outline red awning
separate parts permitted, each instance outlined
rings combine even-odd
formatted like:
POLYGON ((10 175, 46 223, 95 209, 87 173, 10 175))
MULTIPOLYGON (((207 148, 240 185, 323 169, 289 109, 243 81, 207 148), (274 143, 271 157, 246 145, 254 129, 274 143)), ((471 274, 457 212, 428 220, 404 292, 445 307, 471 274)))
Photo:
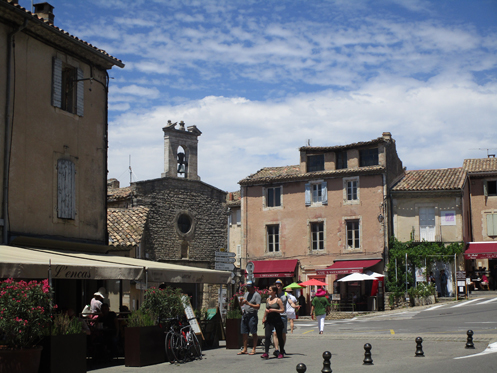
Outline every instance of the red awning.
POLYGON ((465 259, 492 259, 497 258, 497 241, 495 242, 472 242, 468 244, 468 247, 464 254, 465 259))
POLYGON ((353 261, 338 261, 329 267, 325 269, 320 270, 316 270, 316 274, 320 275, 337 274, 364 273, 364 269, 374 266, 382 260, 355 260, 353 261))
POLYGON ((285 277, 295 277, 295 268, 297 264, 298 260, 296 259, 291 259, 289 260, 276 260, 254 261, 251 262, 254 264, 254 269, 253 273, 255 278, 262 278, 285 277))

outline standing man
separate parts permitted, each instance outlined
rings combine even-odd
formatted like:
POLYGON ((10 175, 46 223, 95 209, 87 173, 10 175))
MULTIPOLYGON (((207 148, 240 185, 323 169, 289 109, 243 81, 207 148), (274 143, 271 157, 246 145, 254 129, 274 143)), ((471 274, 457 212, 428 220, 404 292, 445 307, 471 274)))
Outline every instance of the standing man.
POLYGON ((442 269, 440 272, 441 291, 441 297, 446 297, 447 295, 447 275, 445 274, 445 270, 442 269))
POLYGON ((496 263, 490 273, 491 278, 492 288, 494 291, 497 290, 497 265, 496 263))
MULTIPOLYGON (((298 307, 291 299, 288 299, 287 294, 283 289, 283 283, 279 278, 275 283, 278 289, 277 297, 281 299, 285 310, 285 312, 280 314, 284 325, 282 333, 282 337, 284 341, 284 346, 286 343, 286 337, 288 320, 286 312, 287 301, 294 309, 298 307)), ((275 330, 273 333, 273 338, 275 349, 273 353, 274 357, 278 357, 281 352, 281 354, 286 355, 286 352, 283 350, 280 352, 279 347, 278 338, 275 330)))
POLYGON ((252 281, 247 281, 246 285, 247 291, 241 299, 240 304, 242 309, 241 332, 243 339, 243 349, 237 354, 240 355, 244 354, 255 355, 256 353, 256 348, 258 341, 257 331, 258 323, 258 311, 260 307, 261 297, 259 293, 255 291, 252 281), (253 346, 252 351, 248 354, 248 336, 249 332, 253 337, 253 346))

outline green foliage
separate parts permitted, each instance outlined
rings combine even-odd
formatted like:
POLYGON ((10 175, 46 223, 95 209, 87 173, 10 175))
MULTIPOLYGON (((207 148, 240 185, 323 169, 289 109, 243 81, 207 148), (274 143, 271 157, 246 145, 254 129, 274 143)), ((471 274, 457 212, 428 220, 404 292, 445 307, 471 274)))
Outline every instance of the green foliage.
POLYGON ((428 284, 421 282, 416 285, 418 286, 408 289, 408 293, 411 298, 418 298, 427 297, 435 294, 436 289, 434 284, 428 284))
POLYGON ((240 319, 242 318, 242 314, 240 309, 231 309, 227 311, 227 315, 226 318, 229 319, 240 319))
POLYGON ((437 261, 446 261, 455 254, 461 254, 464 250, 464 243, 452 243, 447 245, 441 242, 425 242, 427 241, 417 242, 412 241, 402 242, 393 237, 390 241, 389 256, 389 263, 387 268, 388 274, 386 281, 387 291, 394 293, 394 297, 398 297, 400 294, 405 293, 406 282, 410 288, 415 283, 414 278, 415 268, 424 267, 426 263, 428 269, 437 261), (406 253, 407 255, 407 273, 406 270, 406 253), (397 258, 397 268, 395 268, 396 262, 397 258), (396 278, 396 269, 397 271, 397 281, 396 278))
POLYGON ((154 317, 149 313, 141 310, 137 310, 132 312, 129 316, 127 320, 127 326, 130 327, 141 327, 152 326, 156 323, 154 323, 154 317))
POLYGON ((50 294, 51 290, 48 284, 48 280, 44 280, 40 282, 34 281, 27 282, 23 281, 16 282, 12 279, 8 279, 0 282, 0 329, 3 335, 1 343, 12 349, 30 348, 37 344, 46 333, 50 325, 51 319, 51 299, 50 294))
POLYGON ((53 324, 51 330, 51 336, 61 335, 74 334, 79 334, 83 333, 83 327, 80 320, 76 318, 71 318, 66 314, 56 314, 53 320, 53 324))
POLYGON ((176 288, 167 287, 163 289, 153 288, 148 289, 145 293, 145 299, 140 308, 143 312, 151 315, 154 320, 173 318, 179 317, 184 314, 184 306, 181 297, 181 289, 176 288))

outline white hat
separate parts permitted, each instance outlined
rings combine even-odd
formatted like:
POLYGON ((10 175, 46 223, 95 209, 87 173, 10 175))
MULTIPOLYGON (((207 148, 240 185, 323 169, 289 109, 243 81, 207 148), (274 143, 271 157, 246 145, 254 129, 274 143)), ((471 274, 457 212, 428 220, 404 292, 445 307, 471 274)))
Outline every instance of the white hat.
POLYGON ((106 297, 101 293, 99 292, 95 292, 94 295, 94 296, 98 296, 102 298, 102 299, 106 297))
POLYGON ((100 296, 101 298, 105 298, 106 296, 106 289, 104 287, 100 287, 97 292, 94 293, 94 296, 100 296))

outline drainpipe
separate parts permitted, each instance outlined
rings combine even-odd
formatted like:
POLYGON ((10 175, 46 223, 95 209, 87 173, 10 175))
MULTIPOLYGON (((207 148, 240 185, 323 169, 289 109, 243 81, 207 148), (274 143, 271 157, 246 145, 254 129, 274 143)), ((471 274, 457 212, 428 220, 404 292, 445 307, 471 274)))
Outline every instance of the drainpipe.
POLYGON ((28 20, 24 18, 24 23, 7 35, 7 46, 6 93, 5 116, 4 161, 3 186, 3 204, 2 208, 3 222, 3 244, 8 244, 9 221, 8 214, 9 182, 9 178, 11 151, 12 130, 13 124, 13 107, 11 107, 11 91, 12 79, 11 75, 12 63, 12 52, 15 48, 15 35, 23 30, 27 25, 28 20))

